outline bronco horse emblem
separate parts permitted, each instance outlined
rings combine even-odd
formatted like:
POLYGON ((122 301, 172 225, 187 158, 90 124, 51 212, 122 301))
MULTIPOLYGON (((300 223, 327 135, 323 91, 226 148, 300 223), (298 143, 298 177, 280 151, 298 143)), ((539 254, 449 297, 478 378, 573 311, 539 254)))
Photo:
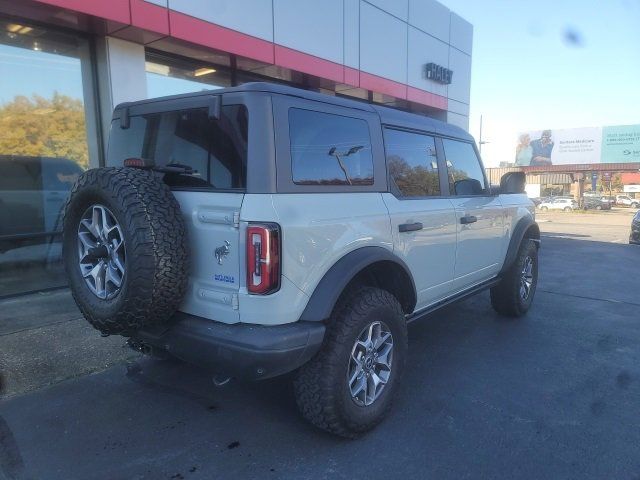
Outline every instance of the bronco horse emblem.
POLYGON ((230 242, 226 240, 225 240, 223 245, 215 249, 214 255, 219 265, 222 265, 223 261, 223 258, 227 256, 229 254, 230 250, 230 242))

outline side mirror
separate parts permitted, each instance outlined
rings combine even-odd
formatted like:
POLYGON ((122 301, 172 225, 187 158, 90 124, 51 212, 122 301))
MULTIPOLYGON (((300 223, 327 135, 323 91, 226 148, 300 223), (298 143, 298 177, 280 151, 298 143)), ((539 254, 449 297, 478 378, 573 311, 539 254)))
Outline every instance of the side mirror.
POLYGON ((526 176, 524 172, 509 172, 501 177, 500 186, 500 194, 520 194, 525 193, 526 176))
POLYGON ((456 195, 482 195, 484 192, 483 186, 479 180, 470 178, 462 179, 454 182, 454 190, 456 195))

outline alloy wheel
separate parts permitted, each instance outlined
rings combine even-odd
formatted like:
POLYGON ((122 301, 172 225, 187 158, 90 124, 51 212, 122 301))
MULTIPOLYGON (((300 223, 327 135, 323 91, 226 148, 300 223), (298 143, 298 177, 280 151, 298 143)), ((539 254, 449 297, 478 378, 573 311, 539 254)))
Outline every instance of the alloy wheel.
POLYGON ((388 327, 384 322, 376 321, 364 328, 358 337, 351 351, 347 376, 347 381, 352 400, 359 406, 368 406, 374 403, 381 394, 389 380, 391 373, 391 367, 393 359, 393 337, 388 327))
POLYGON ((529 255, 524 259, 523 268, 521 272, 520 291, 521 300, 525 300, 529 297, 533 283, 533 260, 529 255))
POLYGON ((126 255, 124 236, 121 228, 112 212, 103 205, 96 204, 89 207, 82 216, 78 228, 78 247, 79 267, 82 275, 91 292, 99 298, 105 300, 113 298, 121 289, 125 275, 126 255))

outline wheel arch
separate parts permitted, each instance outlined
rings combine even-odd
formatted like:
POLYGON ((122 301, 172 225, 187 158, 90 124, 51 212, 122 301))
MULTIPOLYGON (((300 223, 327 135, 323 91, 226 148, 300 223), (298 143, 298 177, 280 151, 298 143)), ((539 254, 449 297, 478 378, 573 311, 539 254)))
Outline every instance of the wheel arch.
POLYGON ((535 221, 532 216, 527 215, 519 220, 513 230, 503 266, 500 272, 501 275, 508 270, 514 262, 523 239, 529 239, 533 240, 538 248, 540 247, 540 230, 538 225, 535 221))
POLYGON ((411 313, 415 307, 417 299, 415 283, 407 265, 390 251, 382 247, 370 246, 360 248, 350 252, 337 261, 326 273, 316 287, 300 318, 304 321, 323 321, 329 318, 336 304, 344 292, 348 291, 352 286, 359 284, 378 287, 388 291, 397 298, 406 314, 411 313))

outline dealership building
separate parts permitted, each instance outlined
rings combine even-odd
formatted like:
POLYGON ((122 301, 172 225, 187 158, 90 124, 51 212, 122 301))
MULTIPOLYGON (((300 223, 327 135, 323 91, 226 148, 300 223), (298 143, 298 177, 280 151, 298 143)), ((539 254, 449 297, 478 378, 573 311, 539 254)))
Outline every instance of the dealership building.
POLYGON ((104 165, 111 113, 117 103, 147 98, 231 86, 254 81, 278 82, 325 93, 404 109, 468 128, 473 25, 434 0, 39 0, 0 0, 0 259, 0 297, 62 286, 66 281, 60 262, 60 213, 71 185, 81 170, 104 165))

